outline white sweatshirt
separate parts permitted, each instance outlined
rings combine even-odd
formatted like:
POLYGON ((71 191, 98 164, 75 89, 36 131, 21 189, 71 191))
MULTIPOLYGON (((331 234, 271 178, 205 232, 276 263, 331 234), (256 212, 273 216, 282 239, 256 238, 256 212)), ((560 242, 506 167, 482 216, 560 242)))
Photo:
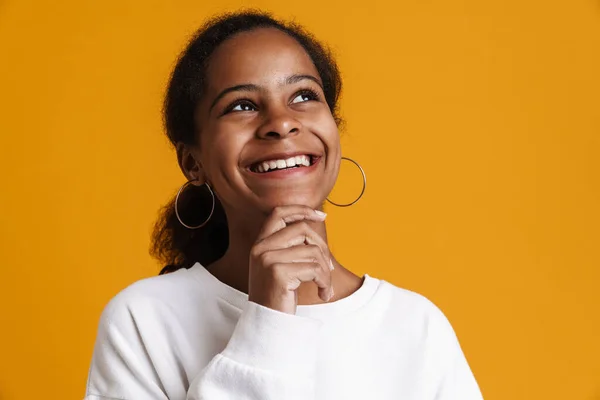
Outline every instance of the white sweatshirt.
POLYGON ((438 308, 422 296, 366 275, 362 286, 350 296, 332 303, 298 306, 296 315, 285 314, 248 301, 247 295, 219 281, 199 263, 189 269, 142 280, 128 287, 111 300, 102 313, 87 386, 86 400, 185 400, 297 400, 477 400, 483 398, 449 322, 438 308))

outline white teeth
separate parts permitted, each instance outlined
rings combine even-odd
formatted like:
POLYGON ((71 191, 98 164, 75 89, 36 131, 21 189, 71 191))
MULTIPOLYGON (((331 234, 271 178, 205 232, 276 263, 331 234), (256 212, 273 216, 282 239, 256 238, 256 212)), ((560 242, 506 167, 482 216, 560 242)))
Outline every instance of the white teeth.
POLYGON ((298 166, 310 166, 310 156, 306 155, 300 155, 284 159, 264 161, 256 166, 256 171, 261 173, 276 169, 283 169, 298 166))

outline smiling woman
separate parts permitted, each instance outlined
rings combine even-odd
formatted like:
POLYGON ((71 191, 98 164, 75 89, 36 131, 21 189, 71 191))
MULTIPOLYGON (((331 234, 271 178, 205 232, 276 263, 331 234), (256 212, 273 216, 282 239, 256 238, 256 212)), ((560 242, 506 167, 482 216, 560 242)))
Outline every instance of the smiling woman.
POLYGON ((167 92, 164 109, 167 134, 177 151, 178 163, 188 182, 165 209, 155 228, 153 252, 166 265, 159 276, 137 282, 119 293, 103 311, 89 377, 86 399, 383 399, 462 399, 482 398, 450 323, 438 308, 421 296, 367 275, 360 278, 338 263, 329 249, 322 205, 336 183, 341 159, 337 110, 341 81, 337 66, 328 51, 300 27, 280 22, 265 13, 227 14, 208 22, 191 41, 176 65, 167 92))

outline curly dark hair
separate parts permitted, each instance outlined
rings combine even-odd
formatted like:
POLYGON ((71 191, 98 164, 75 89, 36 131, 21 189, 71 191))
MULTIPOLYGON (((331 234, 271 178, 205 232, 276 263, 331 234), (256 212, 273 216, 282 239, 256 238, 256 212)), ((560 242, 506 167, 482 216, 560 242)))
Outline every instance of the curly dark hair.
MULTIPOLYGON (((198 145, 197 130, 194 120, 195 109, 203 94, 207 67, 212 53, 225 41, 240 33, 260 28, 275 28, 295 39, 305 50, 314 64, 322 81, 326 101, 338 126, 343 122, 339 116, 338 103, 342 86, 342 80, 336 63, 329 49, 315 39, 312 35, 299 25, 278 20, 268 13, 260 11, 245 11, 233 13, 222 14, 207 21, 195 34, 179 57, 170 79, 164 100, 163 117, 167 136, 175 147, 179 142, 191 145, 198 145)), ((215 207, 214 212, 208 223, 201 228, 193 230, 186 228, 180 224, 174 210, 175 199, 170 200, 162 209, 153 231, 150 251, 151 255, 164 265, 160 274, 171 272, 181 268, 189 268, 197 262, 207 266, 222 257, 227 249, 229 240, 226 215, 220 202, 215 196, 215 207)), ((181 197, 178 205, 181 218, 185 221, 203 221, 209 215, 205 212, 212 206, 212 198, 208 192, 191 185, 185 191, 186 195, 181 197)))

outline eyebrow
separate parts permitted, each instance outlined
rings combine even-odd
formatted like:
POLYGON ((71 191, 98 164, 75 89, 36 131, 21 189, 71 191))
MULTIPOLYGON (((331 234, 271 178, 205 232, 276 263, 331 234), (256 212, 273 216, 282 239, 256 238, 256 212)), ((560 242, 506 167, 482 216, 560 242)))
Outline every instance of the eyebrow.
MULTIPOLYGON (((261 90, 260 86, 253 84, 240 84, 225 89, 219 93, 213 101, 210 107, 209 111, 210 113, 219 100, 229 93, 237 91, 253 92, 257 92, 261 90)), ((285 85, 289 85, 297 83, 303 80, 310 80, 318 84, 323 90, 323 85, 319 79, 311 75, 305 74, 295 74, 286 78, 284 82, 285 85)))
POLYGON ((288 85, 297 83, 303 80, 310 80, 315 82, 316 83, 323 89, 323 85, 319 79, 311 75, 305 74, 297 74, 293 75, 289 76, 291 77, 286 78, 285 83, 288 85))

